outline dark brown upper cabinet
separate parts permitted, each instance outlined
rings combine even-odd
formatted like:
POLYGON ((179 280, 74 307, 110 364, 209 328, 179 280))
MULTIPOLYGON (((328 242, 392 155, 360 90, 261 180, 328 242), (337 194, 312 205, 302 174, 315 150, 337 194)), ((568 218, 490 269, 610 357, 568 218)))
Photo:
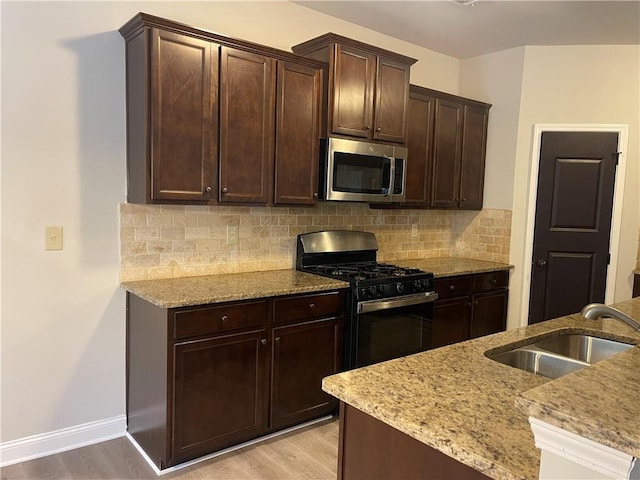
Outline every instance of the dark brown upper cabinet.
POLYGON ((464 209, 482 209, 488 114, 491 105, 484 103, 412 85, 410 94, 409 113, 410 122, 408 143, 409 157, 407 168, 407 193, 405 206, 464 209))
POLYGON ((405 144, 407 139, 407 113, 409 94, 409 78, 410 66, 417 60, 331 33, 324 35, 292 47, 295 53, 328 63, 329 71, 326 133, 334 135, 361 138, 378 141, 405 144))
POLYGON ((326 65, 308 58, 268 47, 215 34, 140 12, 119 30, 126 42, 127 94, 127 157, 128 201, 133 203, 252 204, 311 205, 317 203, 317 178, 322 119, 323 78, 326 65))

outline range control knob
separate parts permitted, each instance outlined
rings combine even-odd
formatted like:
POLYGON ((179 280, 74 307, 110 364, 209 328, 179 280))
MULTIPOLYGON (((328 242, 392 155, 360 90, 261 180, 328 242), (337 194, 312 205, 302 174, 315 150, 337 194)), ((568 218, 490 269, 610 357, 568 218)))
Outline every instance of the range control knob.
POLYGON ((405 290, 405 285, 402 283, 398 283, 396 286, 396 291, 399 293, 403 293, 405 290))

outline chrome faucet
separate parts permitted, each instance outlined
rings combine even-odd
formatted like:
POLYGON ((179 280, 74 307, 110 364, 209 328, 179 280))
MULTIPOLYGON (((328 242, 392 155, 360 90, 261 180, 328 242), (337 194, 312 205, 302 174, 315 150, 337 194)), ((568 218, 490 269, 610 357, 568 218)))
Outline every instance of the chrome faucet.
POLYGON ((597 319, 602 317, 609 318, 613 318, 622 321, 633 328, 636 331, 640 330, 640 323, 628 315, 612 307, 597 303, 587 304, 582 310, 581 313, 586 319, 597 319))

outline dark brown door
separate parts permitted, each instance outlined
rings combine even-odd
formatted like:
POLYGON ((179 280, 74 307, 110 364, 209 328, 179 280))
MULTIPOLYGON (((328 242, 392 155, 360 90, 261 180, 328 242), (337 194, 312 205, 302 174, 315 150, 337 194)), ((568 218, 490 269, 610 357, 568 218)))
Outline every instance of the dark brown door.
POLYGON ((221 55, 220 126, 220 166, 219 199, 221 203, 236 202, 267 203, 269 198, 274 130, 275 61, 269 57, 223 47, 221 55))
POLYGON ((375 94, 374 125, 373 138, 386 142, 407 143, 407 115, 409 92, 409 66, 393 60, 378 56, 376 69, 375 94))
POLYGON ((408 115, 408 156, 406 180, 406 192, 405 206, 428 206, 430 195, 433 139, 433 125, 435 98, 418 93, 410 92, 408 115))
POLYGON ((278 428, 302 422, 329 412, 337 406, 336 399, 323 391, 321 386, 323 378, 339 371, 342 348, 339 333, 339 321, 335 318, 331 318, 273 329, 272 391, 271 412, 271 428, 278 428))
POLYGON ((542 132, 532 266, 529 324, 580 311, 588 302, 604 302, 609 249, 609 244, 618 140, 617 133, 603 132, 542 132))
POLYGON ((177 343, 174 347, 173 374, 172 442, 174 463, 201 455, 260 435, 267 432, 269 343, 264 330, 247 333, 223 336, 209 339, 177 343))
POLYGON ((332 122, 332 129, 333 133, 366 138, 370 138, 372 132, 374 84, 376 57, 365 51, 354 47, 337 45, 335 59, 332 122))
POLYGON ((459 206, 460 178, 460 172, 462 141, 463 113, 463 105, 446 100, 436 99, 434 142, 434 159, 431 206, 437 208, 454 208, 459 206))
POLYGON ((322 89, 322 71, 310 67, 289 62, 279 61, 277 69, 276 123, 274 198, 274 204, 313 204, 317 203, 319 147, 322 89))
POLYGON ((461 164, 460 207, 466 209, 482 209, 487 131, 488 117, 488 112, 487 108, 466 105, 464 108, 463 125, 462 158, 461 164))
POLYGON ((179 34, 153 29, 152 34, 151 82, 152 88, 151 102, 152 134, 151 174, 152 178, 151 196, 153 200, 176 200, 205 201, 209 199, 213 184, 213 177, 216 169, 217 139, 217 90, 218 46, 210 42, 179 34))

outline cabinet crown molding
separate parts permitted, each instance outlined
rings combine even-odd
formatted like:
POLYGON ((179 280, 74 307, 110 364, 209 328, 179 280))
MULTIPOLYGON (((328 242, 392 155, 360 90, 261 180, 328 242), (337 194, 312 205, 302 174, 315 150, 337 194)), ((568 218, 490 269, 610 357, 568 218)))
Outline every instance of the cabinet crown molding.
POLYGON ((325 47, 329 44, 339 44, 351 46, 365 50, 375 55, 390 58, 404 64, 413 65, 418 60, 401 54, 384 49, 362 42, 330 32, 294 46, 291 48, 294 53, 303 55, 325 47))

